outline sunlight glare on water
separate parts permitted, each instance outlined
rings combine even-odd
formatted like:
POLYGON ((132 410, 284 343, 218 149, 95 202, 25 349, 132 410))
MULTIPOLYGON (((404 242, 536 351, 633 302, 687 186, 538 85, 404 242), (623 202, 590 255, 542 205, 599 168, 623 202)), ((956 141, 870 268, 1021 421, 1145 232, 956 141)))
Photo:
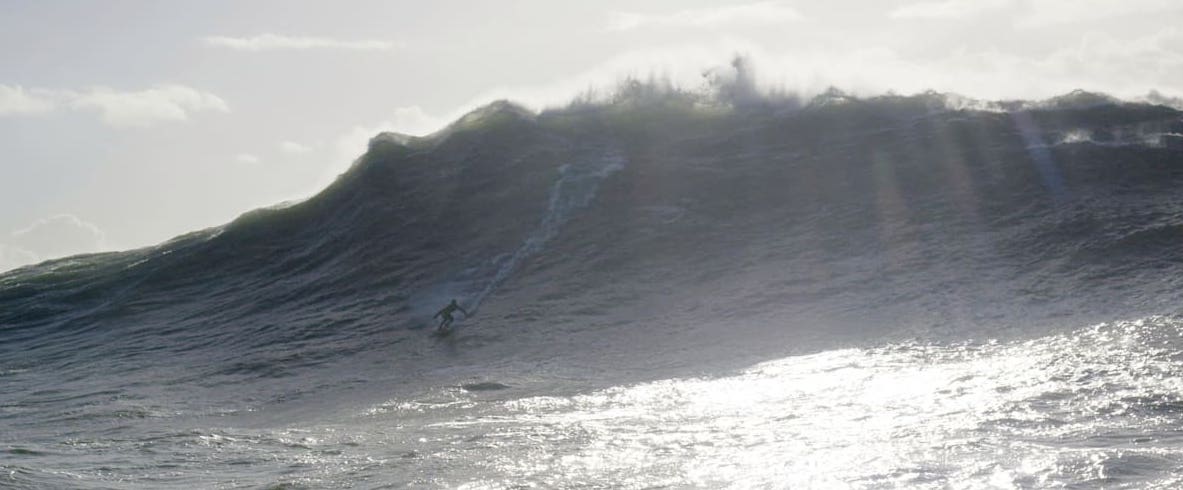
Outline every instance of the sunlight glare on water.
MULTIPOLYGON (((839 488, 1010 488, 1129 485, 1170 487, 1183 481, 1170 475, 1183 460, 1177 441, 1183 404, 1178 359, 1179 329, 1172 321, 1156 318, 1142 321, 1102 325, 1063 335, 1016 343, 970 343, 948 346, 905 344, 873 349, 845 349, 766 362, 734 376, 710 379, 674 379, 609 389, 572 397, 534 397, 502 402, 485 414, 462 423, 465 431, 480 430, 488 451, 475 460, 486 466, 481 478, 467 481, 470 488, 504 488, 523 483, 555 488, 610 483, 618 487, 839 488)), ((461 427, 444 422, 435 426, 444 431, 461 427)))

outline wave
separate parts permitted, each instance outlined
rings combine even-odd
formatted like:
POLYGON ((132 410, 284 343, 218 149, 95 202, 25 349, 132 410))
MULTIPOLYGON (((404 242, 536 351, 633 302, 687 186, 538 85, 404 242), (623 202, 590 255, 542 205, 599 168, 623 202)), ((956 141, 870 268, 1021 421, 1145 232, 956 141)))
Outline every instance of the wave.
POLYGON ((507 102, 494 103, 425 138, 383 134, 329 188, 302 202, 247 213, 232 222, 143 249, 65 258, 0 274, 0 443, 7 445, 0 484, 18 488, 254 485, 274 488, 372 485, 462 486, 492 479, 546 486, 632 481, 655 487, 787 482, 895 486, 1176 484, 1169 420, 1179 413, 1176 364, 1183 271, 1183 154, 1174 137, 1183 133, 1183 114, 1170 107, 1078 93, 1044 102, 982 102, 936 93, 861 99, 833 90, 809 101, 732 91, 722 99, 634 84, 611 99, 533 113, 507 102), (447 338, 426 335, 433 313, 454 297, 473 313, 447 338), (868 457, 870 462, 837 470, 824 464, 868 457), (655 451, 672 458, 664 467, 644 462, 655 451), (453 464, 459 450, 478 465, 453 464), (892 380, 897 388, 883 389, 869 378, 892 380))
POLYGON ((535 114, 507 102, 494 103, 425 138, 380 134, 352 167, 327 189, 302 203, 245 214, 233 222, 145 249, 63 259, 0 274, 0 368, 21 369, 28 365, 76 376, 162 366, 170 382, 218 384, 278 379, 373 352, 391 352, 405 370, 436 362, 415 330, 430 324, 433 311, 454 297, 478 313, 465 341, 491 359, 521 351, 506 339, 537 347, 540 356, 583 357, 573 339, 598 344, 628 338, 620 351, 642 358, 653 345, 628 331, 677 332, 689 358, 738 336, 759 356, 804 339, 875 342, 912 336, 1035 335, 1047 328, 1176 311, 1181 255, 1176 245, 1183 216, 1176 190, 1183 177, 1179 149, 1167 142, 1183 125, 1180 112, 1166 106, 1126 102, 1079 92, 1043 103, 974 104, 956 96, 932 93, 859 99, 834 90, 807 102, 774 98, 729 106, 680 92, 635 88, 606 103, 580 103, 535 114))

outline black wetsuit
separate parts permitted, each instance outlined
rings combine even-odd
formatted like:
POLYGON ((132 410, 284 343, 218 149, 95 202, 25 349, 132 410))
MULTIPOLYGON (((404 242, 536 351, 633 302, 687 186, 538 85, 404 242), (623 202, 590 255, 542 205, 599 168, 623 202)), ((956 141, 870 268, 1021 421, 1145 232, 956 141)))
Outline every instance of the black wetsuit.
POLYGON ((454 299, 453 301, 446 306, 434 315, 433 318, 442 317, 442 321, 436 330, 446 329, 454 320, 452 313, 458 310, 463 313, 466 317, 469 315, 467 311, 460 307, 454 299))

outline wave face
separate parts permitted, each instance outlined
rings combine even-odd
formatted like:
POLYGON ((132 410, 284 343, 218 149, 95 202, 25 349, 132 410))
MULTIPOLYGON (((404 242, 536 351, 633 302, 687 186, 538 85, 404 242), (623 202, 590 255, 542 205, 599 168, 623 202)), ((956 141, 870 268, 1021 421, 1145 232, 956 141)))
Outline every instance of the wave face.
MULTIPOLYGON (((830 481, 857 487, 934 486, 981 483, 984 474, 1029 487, 1056 483, 1097 485, 1091 474, 1116 471, 1113 482, 1157 482, 1179 466, 1177 447, 1153 434, 1163 427, 1142 419, 1130 422, 1149 438, 1177 448, 1142 456, 1131 449, 1111 462, 1075 460, 1074 445, 1118 443, 1101 438, 1110 414, 1073 412, 1072 418, 1049 409, 1118 400, 1131 410, 1166 410, 1175 405, 1164 384, 1128 395, 1117 384, 1092 385, 1070 372, 1037 394, 1039 365, 1126 347, 1086 324, 1137 325, 1146 335, 1173 335, 1183 276, 1183 113, 1078 93, 1046 104, 952 109, 949 97, 934 94, 861 100, 829 93, 807 104, 747 103, 741 107, 706 106, 674 93, 533 113, 496 102, 426 139, 384 134, 333 185, 303 203, 256 212, 145 250, 72 257, 0 274, 0 481, 9 487, 100 487, 306 485, 316 487, 417 483, 452 488, 469 482, 515 481, 575 487, 583 481, 714 487, 747 476, 779 481, 711 451, 742 450, 719 441, 703 452, 641 434, 647 424, 712 424, 734 419, 733 408, 710 406, 694 412, 655 398, 708 399, 731 384, 794 385, 802 377, 827 382, 830 363, 855 365, 860 379, 881 375, 903 379, 932 367, 936 383, 970 391, 918 393, 924 402, 962 406, 981 396, 1002 412, 982 413, 980 406, 952 426, 935 419, 946 408, 864 404, 869 417, 937 425, 902 440, 855 429, 825 444, 808 428, 757 410, 749 421, 781 435, 765 440, 738 428, 771 456, 807 461, 829 450, 846 459, 861 443, 897 457, 867 474, 816 467, 778 467, 826 487, 830 481), (574 437, 566 445, 540 446, 574 460, 516 468, 482 444, 524 445, 533 438, 574 437), (635 475, 612 452, 619 435, 629 451, 666 451, 676 463, 635 475), (453 297, 474 314, 445 339, 429 336, 431 315, 453 297), (898 450, 970 438, 981 444, 907 468, 898 450), (547 426, 529 416, 622 423, 604 432, 569 425, 547 426), (1082 433, 1076 443, 1055 438, 1052 430, 1022 417, 1054 419, 1082 433), (1033 356, 1048 361, 1013 376, 983 368, 1033 356), (1031 455, 1031 462, 982 467, 992 450, 1031 455), (602 463, 565 473, 580 457, 602 463), (646 418, 649 411, 670 411, 664 422, 646 418), (545 475, 578 474, 578 480, 546 480, 545 475), (405 432, 443 445, 419 446, 405 432), (386 428, 366 436, 361 421, 386 428), (1029 444, 1056 446, 1050 457, 1029 444), (512 441, 479 442, 489 437, 521 437, 512 441)), ((819 391, 751 401, 761 406, 787 408, 801 401, 801 424, 825 425, 823 410, 840 402, 819 391)), ((1125 361, 1096 360, 1097 370, 1119 370, 1125 361)), ((848 386, 852 400, 871 396, 848 386)))

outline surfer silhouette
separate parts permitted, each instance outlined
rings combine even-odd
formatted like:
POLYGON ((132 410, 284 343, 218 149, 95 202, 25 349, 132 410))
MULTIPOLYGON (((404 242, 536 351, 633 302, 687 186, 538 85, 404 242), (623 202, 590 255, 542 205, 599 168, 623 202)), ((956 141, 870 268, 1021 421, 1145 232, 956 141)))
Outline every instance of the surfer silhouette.
POLYGON ((434 315, 433 318, 442 317, 441 322, 437 328, 437 331, 444 331, 451 325, 454 320, 452 313, 458 310, 463 313, 466 318, 470 316, 469 313, 460 306, 454 298, 451 302, 434 315))

